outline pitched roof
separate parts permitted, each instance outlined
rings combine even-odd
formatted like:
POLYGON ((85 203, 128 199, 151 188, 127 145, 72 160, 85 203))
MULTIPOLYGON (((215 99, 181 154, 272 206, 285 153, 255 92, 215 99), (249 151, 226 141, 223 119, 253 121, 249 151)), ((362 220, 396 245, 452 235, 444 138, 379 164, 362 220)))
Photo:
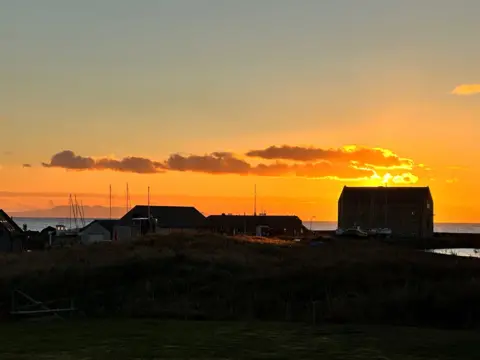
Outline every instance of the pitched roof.
POLYGON ((94 220, 83 228, 80 230, 83 231, 94 224, 98 224, 107 230, 111 233, 113 233, 113 229, 114 227, 118 222, 118 220, 116 219, 97 219, 99 220, 94 220))
POLYGON ((345 186, 340 196, 339 200, 350 200, 354 199, 358 201, 376 199, 381 200, 386 198, 388 201, 403 202, 415 202, 431 198, 430 187, 349 187, 345 186))
POLYGON ((225 226, 239 228, 257 226, 263 225, 272 227, 273 228, 293 228, 303 226, 302 220, 298 216, 292 215, 256 215, 258 216, 250 215, 212 215, 207 217, 208 224, 212 226, 225 226))
POLYGON ((23 232, 23 231, 7 213, 1 209, 0 210, 0 226, 7 230, 8 232, 12 233, 16 232, 20 233, 23 232))
MULTIPOLYGON (((150 214, 152 217, 157 219, 157 223, 159 227, 168 228, 201 228, 206 226, 206 219, 204 215, 194 207, 188 206, 150 206, 150 214)), ((130 224, 133 217, 134 218, 148 217, 149 207, 145 205, 137 205, 120 219, 120 224, 130 224)))

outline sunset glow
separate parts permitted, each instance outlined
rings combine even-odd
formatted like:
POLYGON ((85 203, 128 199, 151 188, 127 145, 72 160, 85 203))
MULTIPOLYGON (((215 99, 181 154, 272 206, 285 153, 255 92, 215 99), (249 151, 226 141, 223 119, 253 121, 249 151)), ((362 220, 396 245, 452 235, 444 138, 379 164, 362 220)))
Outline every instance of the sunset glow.
POLYGON ((480 80, 478 72, 478 43, 480 3, 439 3, 411 1, 330 2, 298 1, 242 1, 228 6, 219 1, 198 1, 116 2, 112 0, 72 3, 51 0, 30 2, 11 1, 0 10, 0 39, 3 51, 0 72, 0 123, 4 132, 0 150, 0 207, 10 212, 45 209, 67 204, 69 193, 76 193, 85 205, 108 206, 109 185, 113 190, 113 200, 119 214, 125 209, 125 189, 128 182, 132 204, 146 202, 147 187, 151 188, 153 204, 194 205, 203 213, 252 213, 253 188, 257 186, 259 207, 269 213, 298 215, 304 219, 336 220, 338 197, 344 185, 367 186, 430 186, 435 204, 435 222, 480 222, 480 207, 476 189, 480 171, 477 158, 480 153, 480 80))

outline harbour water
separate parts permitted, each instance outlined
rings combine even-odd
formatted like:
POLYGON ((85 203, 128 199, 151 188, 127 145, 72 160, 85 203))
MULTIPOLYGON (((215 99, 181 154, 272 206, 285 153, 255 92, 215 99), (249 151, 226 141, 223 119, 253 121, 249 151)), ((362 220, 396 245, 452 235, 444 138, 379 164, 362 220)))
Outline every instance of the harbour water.
POLYGON ((480 251, 479 249, 467 248, 461 248, 457 249, 438 249, 432 250, 430 251, 439 254, 467 257, 473 257, 480 258, 480 251))
MULTIPOLYGON (((64 225, 68 227, 75 227, 75 223, 67 218, 14 218, 14 221, 21 227, 26 224, 28 230, 39 231, 48 226, 64 225)), ((480 224, 452 223, 439 223, 435 225, 435 232, 458 233, 480 233, 480 224)), ((309 229, 320 231, 323 230, 334 230, 338 227, 336 222, 320 221, 314 221, 310 222, 308 221, 303 223, 309 229)), ((92 219, 85 219, 85 225, 94 220, 92 219)), ((83 223, 81 224, 77 219, 77 227, 83 227, 83 223)))

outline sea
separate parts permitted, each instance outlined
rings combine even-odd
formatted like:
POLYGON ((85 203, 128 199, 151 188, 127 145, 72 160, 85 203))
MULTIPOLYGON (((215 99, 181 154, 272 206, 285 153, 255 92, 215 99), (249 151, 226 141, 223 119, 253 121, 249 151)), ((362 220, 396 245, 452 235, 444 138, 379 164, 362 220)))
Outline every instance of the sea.
MULTIPOLYGON (((76 225, 74 221, 67 218, 22 218, 18 217, 13 220, 22 228, 25 224, 28 230, 39 231, 49 226, 63 225, 68 228, 75 227, 83 227, 93 221, 95 219, 85 219, 83 222, 78 220, 76 225)), ((434 225, 435 232, 460 233, 480 233, 480 224, 458 223, 438 223, 434 225)), ((309 229, 317 231, 323 231, 334 230, 338 227, 336 222, 322 221, 308 221, 303 223, 309 229)))

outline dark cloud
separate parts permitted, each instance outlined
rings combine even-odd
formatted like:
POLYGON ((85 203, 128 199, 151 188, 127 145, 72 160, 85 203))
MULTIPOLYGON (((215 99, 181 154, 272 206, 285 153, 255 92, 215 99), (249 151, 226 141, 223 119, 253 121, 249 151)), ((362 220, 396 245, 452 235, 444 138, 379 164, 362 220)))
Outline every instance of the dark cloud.
POLYGON ((49 163, 41 163, 45 167, 56 167, 75 170, 88 170, 95 169, 95 159, 88 157, 84 157, 76 155, 72 150, 66 150, 53 155, 49 163))
POLYGON ((413 161, 401 158, 389 150, 352 147, 325 150, 318 148, 309 148, 285 145, 280 147, 272 146, 262 150, 252 150, 246 154, 250 157, 258 157, 271 161, 258 163, 252 163, 229 152, 217 152, 201 155, 192 155, 172 154, 164 161, 159 161, 138 157, 127 157, 119 160, 106 158, 97 159, 77 155, 72 151, 67 150, 54 155, 49 163, 44 163, 43 166, 79 170, 107 170, 145 174, 161 173, 171 171, 193 172, 211 174, 228 174, 266 176, 291 176, 313 178, 345 180, 380 179, 387 174, 376 172, 388 169, 388 176, 400 183, 417 181, 417 177, 409 172, 405 173, 405 169, 413 169, 413 161))
POLYGON ((121 160, 107 159, 100 159, 95 162, 95 168, 97 169, 110 170, 124 172, 129 172, 143 174, 148 174, 161 172, 165 168, 163 164, 153 161, 149 159, 138 157, 126 157, 121 160))
POLYGON ((405 167, 410 168, 413 164, 413 160, 401 158, 389 150, 377 148, 353 147, 349 147, 334 149, 324 149, 312 147, 307 147, 283 145, 284 146, 271 146, 264 149, 254 150, 247 152, 247 157, 255 157, 270 160, 286 160, 306 162, 325 161, 333 163, 351 162, 376 167, 405 167))
POLYGON ((30 164, 26 163, 22 165, 24 169, 25 168, 30 168, 33 166, 30 164))
POLYGON ((164 165, 158 162, 155 162, 145 158, 137 157, 127 157, 119 160, 104 158, 96 160, 90 157, 77 156, 73 151, 67 150, 56 154, 52 157, 49 163, 42 163, 43 166, 51 168, 54 167, 75 170, 110 170, 124 172, 129 172, 142 174, 151 173, 156 173, 160 172, 164 169, 164 165))
POLYGON ((183 156, 179 154, 171 155, 166 162, 166 165, 169 170, 184 171, 200 172, 214 174, 248 174, 251 168, 250 164, 243 160, 234 157, 233 154, 224 152, 216 152, 211 154, 201 156, 195 155, 183 156))
POLYGON ((268 164, 263 163, 255 165, 250 164, 244 160, 237 158, 232 153, 217 153, 219 152, 200 156, 195 155, 185 156, 177 154, 171 156, 166 162, 167 168, 174 171, 185 171, 198 172, 212 174, 231 174, 246 175, 269 176, 285 176, 289 175, 293 176, 315 178, 337 178, 346 179, 365 178, 375 175, 374 171, 370 169, 360 169, 346 165, 342 166, 335 166, 326 162, 316 163, 288 164, 279 162, 268 164))

